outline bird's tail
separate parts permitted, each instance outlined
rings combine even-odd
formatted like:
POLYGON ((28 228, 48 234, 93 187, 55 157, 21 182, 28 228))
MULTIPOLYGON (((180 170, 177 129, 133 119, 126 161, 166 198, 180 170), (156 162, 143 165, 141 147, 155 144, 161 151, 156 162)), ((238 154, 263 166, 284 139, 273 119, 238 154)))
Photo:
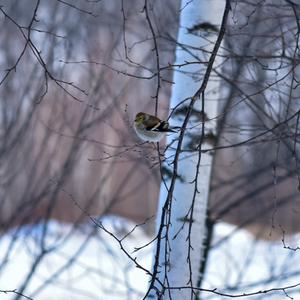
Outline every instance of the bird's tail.
POLYGON ((177 126, 172 126, 168 127, 168 130, 166 131, 171 132, 175 132, 176 133, 180 131, 181 129, 181 127, 177 126))

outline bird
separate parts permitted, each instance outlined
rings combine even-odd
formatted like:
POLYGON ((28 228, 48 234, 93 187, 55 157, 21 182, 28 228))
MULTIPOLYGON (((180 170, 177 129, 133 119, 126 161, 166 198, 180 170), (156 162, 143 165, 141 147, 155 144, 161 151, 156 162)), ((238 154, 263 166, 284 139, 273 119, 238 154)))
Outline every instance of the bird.
POLYGON ((134 128, 137 135, 141 140, 149 142, 158 142, 164 137, 166 133, 171 132, 177 132, 178 127, 174 127, 170 128, 168 122, 166 121, 161 120, 157 117, 143 112, 139 112, 138 114, 137 112, 134 122, 134 128))

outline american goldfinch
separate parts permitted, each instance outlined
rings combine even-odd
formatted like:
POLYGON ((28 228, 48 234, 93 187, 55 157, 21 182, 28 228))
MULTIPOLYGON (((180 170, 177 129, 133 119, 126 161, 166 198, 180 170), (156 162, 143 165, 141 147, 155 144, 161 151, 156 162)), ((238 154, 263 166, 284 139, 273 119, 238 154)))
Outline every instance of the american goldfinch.
POLYGON ((175 128, 173 129, 169 127, 169 123, 167 121, 163 121, 158 118, 157 117, 143 112, 139 112, 135 117, 134 126, 135 131, 139 138, 145 141, 154 142, 159 142, 164 136, 167 132, 176 132, 175 128))

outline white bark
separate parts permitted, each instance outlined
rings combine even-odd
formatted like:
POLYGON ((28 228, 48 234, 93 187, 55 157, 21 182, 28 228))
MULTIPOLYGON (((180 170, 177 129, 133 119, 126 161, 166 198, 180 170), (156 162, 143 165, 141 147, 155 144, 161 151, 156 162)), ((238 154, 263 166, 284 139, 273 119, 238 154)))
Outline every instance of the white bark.
MULTIPOLYGON (((166 291, 157 281, 154 286, 159 289, 163 295, 162 299, 184 300, 194 298, 193 290, 189 288, 179 289, 168 289, 168 287, 196 287, 199 276, 199 270, 201 261, 203 240, 205 236, 205 221, 210 179, 212 159, 211 153, 202 153, 200 159, 200 165, 198 169, 199 152, 195 149, 194 152, 183 152, 179 156, 177 173, 182 180, 176 179, 171 202, 171 208, 166 214, 163 224, 171 224, 164 227, 159 252, 159 264, 157 278, 166 286, 166 291)), ((202 61, 208 61, 210 54, 202 49, 211 51, 217 38, 217 34, 207 36, 208 41, 200 37, 204 31, 188 33, 188 28, 192 28, 197 24, 205 22, 216 25, 220 28, 225 1, 215 0, 196 0, 190 1, 182 0, 181 7, 181 17, 176 54, 176 65, 180 65, 186 62, 195 62, 197 57, 202 61), (182 49, 182 44, 197 48, 202 50, 188 49, 194 54, 190 54, 182 49)), ((188 64, 174 72, 174 86, 172 91, 171 108, 173 108, 186 98, 192 97, 200 87, 207 64, 188 64)), ((209 119, 213 119, 217 114, 217 104, 219 84, 213 77, 213 72, 205 92, 205 111, 209 119)), ((189 121, 181 149, 187 149, 191 138, 187 135, 191 133, 198 136, 199 143, 203 125, 192 116, 189 121), (197 123, 199 125, 193 129, 188 129, 197 123)), ((163 182, 161 189, 160 201, 158 211, 157 226, 160 230, 162 209, 169 194, 163 182)), ((171 163, 175 153, 176 144, 173 143, 173 150, 169 149, 165 154, 165 158, 172 157, 167 161, 171 163)), ((205 126, 205 133, 210 130, 215 131, 215 121, 206 121, 205 126)), ((180 120, 174 117, 170 119, 170 125, 181 126, 184 117, 180 120)), ((201 101, 197 100, 194 106, 196 110, 201 111, 201 101)), ((168 138, 168 145, 175 137, 171 134, 168 138)), ((202 149, 212 147, 203 143, 202 149)), ((152 297, 157 298, 157 294, 152 290, 152 297)), ((172 170, 174 165, 172 164, 168 166, 172 170)), ((166 184, 170 187, 170 180, 166 184)), ((185 103, 190 104, 190 100, 185 103)))

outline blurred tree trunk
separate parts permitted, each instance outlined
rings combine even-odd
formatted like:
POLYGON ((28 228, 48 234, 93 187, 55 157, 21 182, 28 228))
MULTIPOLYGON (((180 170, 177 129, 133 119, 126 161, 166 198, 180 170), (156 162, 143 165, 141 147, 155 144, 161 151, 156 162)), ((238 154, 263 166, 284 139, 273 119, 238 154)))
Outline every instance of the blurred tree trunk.
POLYGON ((228 30, 224 42, 224 55, 229 58, 224 62, 220 75, 223 79, 223 95, 219 111, 219 136, 214 167, 210 203, 210 210, 214 221, 222 220, 249 230, 259 238, 270 239, 282 239, 282 230, 291 234, 299 231, 299 212, 300 205, 299 186, 300 182, 299 169, 299 110, 300 106, 299 97, 300 92, 298 59, 299 45, 299 20, 295 16, 300 14, 300 6, 288 1, 266 1, 252 0, 238 2, 233 9, 234 17, 229 18, 228 30))
MULTIPOLYGON (((156 71, 155 54, 152 50, 151 32, 143 10, 145 0, 129 0, 131 1, 83 2, 77 8, 58 1, 40 1, 37 8, 37 15, 42 21, 32 23, 43 32, 32 30, 31 39, 53 77, 72 83, 86 93, 63 83, 64 90, 49 78, 29 47, 17 66, 17 72, 11 72, 0 86, 0 230, 5 231, 14 226, 39 222, 46 216, 71 223, 86 220, 87 215, 100 216, 107 214, 117 214, 140 223, 155 215, 160 182, 159 169, 153 160, 156 153, 148 145, 141 145, 132 128, 133 117, 139 110, 153 112, 154 102, 152 98, 157 79, 151 77, 156 71), (92 12, 99 17, 94 17, 84 12, 92 12)), ((3 18, 3 12, 15 19, 15 23, 25 26, 30 23, 37 1, 7 1, 1 1, 0 23, 3 28, 0 36, 3 46, 3 67, 0 73, 1 81, 6 74, 5 69, 11 68, 18 59, 21 50, 26 43, 17 26, 8 18, 3 18)), ((177 33, 179 0, 162 2, 149 1, 149 16, 161 36, 173 36, 177 33)), ((171 68, 166 66, 174 60, 175 44, 166 39, 157 38, 161 66, 165 67, 161 72, 162 81, 160 86, 158 111, 160 115, 166 115, 170 94, 171 68)), ((154 225, 152 219, 145 226, 152 234, 154 225)))

